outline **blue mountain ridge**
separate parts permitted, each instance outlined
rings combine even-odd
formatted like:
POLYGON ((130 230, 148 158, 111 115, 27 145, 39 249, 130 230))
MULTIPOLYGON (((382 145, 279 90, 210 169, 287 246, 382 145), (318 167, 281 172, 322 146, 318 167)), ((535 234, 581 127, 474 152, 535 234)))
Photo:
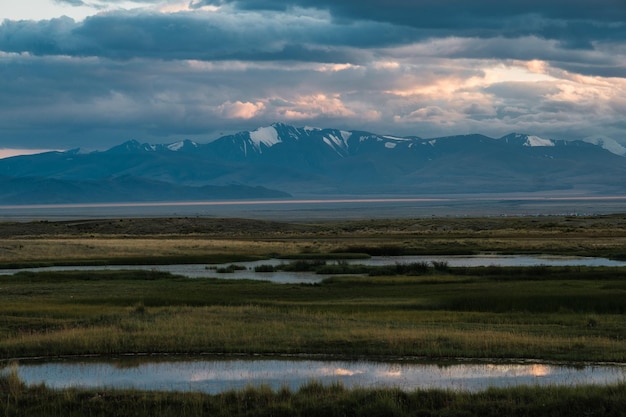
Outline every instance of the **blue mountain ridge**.
POLYGON ((478 134, 423 139, 417 136, 402 137, 327 128, 296 127, 278 123, 251 131, 244 131, 202 144, 187 140, 166 144, 149 144, 131 140, 106 150, 86 153, 76 150, 14 157, 0 160, 0 202, 119 201, 140 201, 193 200, 235 198, 288 198, 292 196, 357 195, 398 195, 556 192, 577 195, 605 195, 626 192, 626 157, 612 153, 598 145, 582 141, 551 140, 530 135, 513 133, 497 139, 478 134))

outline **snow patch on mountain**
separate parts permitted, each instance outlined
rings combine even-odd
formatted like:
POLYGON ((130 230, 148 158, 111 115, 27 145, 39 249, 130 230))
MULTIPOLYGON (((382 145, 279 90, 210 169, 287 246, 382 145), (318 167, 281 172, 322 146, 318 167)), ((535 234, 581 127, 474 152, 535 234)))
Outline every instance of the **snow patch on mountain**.
POLYGON ((335 145, 334 146, 342 148, 346 145, 343 141, 343 140, 332 134, 327 138, 325 136, 325 142, 331 146, 335 145))
POLYGON ((184 141, 180 141, 178 142, 177 142, 167 145, 167 148, 172 151, 177 151, 184 147, 185 143, 184 141))
POLYGON ((599 137, 589 137, 582 140, 585 142, 590 143, 601 147, 607 150, 612 153, 622 156, 626 156, 626 148, 613 139, 612 138, 597 136, 599 137))
POLYGON ((555 145, 556 144, 552 141, 548 139, 544 139, 537 136, 528 136, 526 141, 523 146, 534 147, 554 147, 555 145))
POLYGON ((274 126, 270 126, 268 127, 262 127, 250 132, 249 134, 251 140, 260 151, 261 143, 267 147, 271 147, 276 144, 282 142, 278 134, 278 132, 274 126))
POLYGON ((343 156, 342 153, 337 150, 336 143, 336 142, 331 141, 329 138, 325 137, 323 138, 323 142, 335 151, 338 155, 343 156))
POLYGON ((383 138, 392 140, 397 141, 409 141, 412 139, 408 138, 399 137, 388 135, 384 135, 383 138))
POLYGON ((348 149, 349 149, 348 140, 351 136, 351 132, 340 131, 340 136, 331 133, 323 138, 323 142, 334 150, 338 154, 343 157, 345 156, 348 149))
POLYGON ((391 149, 395 148, 397 144, 393 142, 386 142, 384 146, 389 149, 391 149))

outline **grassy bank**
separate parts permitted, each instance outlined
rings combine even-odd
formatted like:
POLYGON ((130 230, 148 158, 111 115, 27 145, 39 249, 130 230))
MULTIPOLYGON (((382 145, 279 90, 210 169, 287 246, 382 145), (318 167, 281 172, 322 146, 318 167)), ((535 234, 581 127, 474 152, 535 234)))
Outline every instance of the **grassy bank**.
POLYGON ((432 357, 529 358, 567 360, 626 361, 626 322, 622 319, 626 308, 626 271, 619 268, 545 268, 540 270, 517 268, 470 268, 447 272, 434 271, 418 276, 335 277, 317 285, 273 284, 268 282, 209 279, 189 279, 151 271, 124 271, 25 273, 0 278, 3 302, 0 306, 0 358, 80 354, 112 354, 134 352, 161 353, 260 353, 319 354, 353 356, 409 356, 432 357))
POLYGON ((44 417, 61 415, 68 417, 125 415, 138 417, 199 416, 322 416, 326 417, 341 416, 399 416, 464 417, 479 416, 483 417, 548 416, 622 416, 626 407, 626 385, 603 387, 593 386, 571 387, 523 387, 503 389, 492 389, 479 393, 457 393, 437 390, 406 392, 395 389, 360 389, 348 390, 339 385, 326 387, 312 382, 296 392, 285 389, 274 391, 267 388, 253 388, 216 395, 207 395, 196 393, 169 393, 105 390, 70 390, 54 391, 41 387, 27 388, 13 376, 0 377, 0 409, 5 417, 38 416, 44 417))
POLYGON ((163 263, 167 259, 182 263, 213 263, 234 262, 239 257, 267 258, 274 256, 315 258, 337 256, 332 254, 387 255, 416 254, 468 254, 481 252, 557 254, 608 257, 618 259, 626 259, 626 215, 621 215, 589 217, 575 217, 561 216, 505 218, 447 218, 334 221, 310 223, 295 223, 234 219, 184 218, 149 219, 110 219, 50 222, 46 221, 18 223, 0 222, 0 267, 9 267, 48 264, 97 263, 121 264, 136 263, 163 263))

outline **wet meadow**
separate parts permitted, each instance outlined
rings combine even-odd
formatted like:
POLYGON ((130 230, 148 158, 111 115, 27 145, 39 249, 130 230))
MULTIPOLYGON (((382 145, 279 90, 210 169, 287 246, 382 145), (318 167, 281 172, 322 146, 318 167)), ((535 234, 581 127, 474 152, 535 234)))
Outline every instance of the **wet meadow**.
MULTIPOLYGON (((626 407, 625 386, 545 387, 497 388, 478 393, 460 393, 437 390, 355 389, 311 383, 297 391, 257 387, 215 395, 192 393, 152 393, 130 390, 54 390, 41 386, 25 386, 10 368, 29 358, 129 355, 286 355, 302 357, 448 361, 452 358, 620 363, 626 362, 626 269, 619 267, 544 266, 522 267, 451 267, 440 261, 418 265, 398 264, 391 267, 333 266, 344 270, 328 271, 325 279, 316 284, 278 284, 264 281, 230 280, 225 277, 194 279, 151 270, 26 272, 0 277, 0 355, 5 371, 0 379, 0 412, 9 415, 95 415, 585 415, 621 415, 626 407)), ((3 268, 20 266, 200 262, 212 264, 281 257, 315 268, 329 267, 318 260, 386 254, 533 253, 624 258, 626 253, 626 215, 588 217, 486 218, 349 221, 312 223, 288 223, 231 219, 175 218, 13 223, 0 223, 0 264, 3 268)))

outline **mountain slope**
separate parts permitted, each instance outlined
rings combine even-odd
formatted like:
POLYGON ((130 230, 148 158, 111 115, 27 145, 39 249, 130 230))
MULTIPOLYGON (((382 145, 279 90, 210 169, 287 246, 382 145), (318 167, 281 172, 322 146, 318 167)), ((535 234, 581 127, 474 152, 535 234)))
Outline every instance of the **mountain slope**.
POLYGON ((222 198, 227 189, 203 192, 201 187, 262 187, 266 188, 239 188, 238 197, 243 198, 283 197, 288 194, 267 190, 272 189, 300 196, 331 194, 450 194, 558 191, 579 195, 626 193, 626 158, 606 150, 608 142, 551 140, 532 135, 512 134, 497 139, 478 134, 426 139, 415 136, 401 137, 364 132, 302 127, 276 124, 222 137, 204 145, 188 141, 156 145, 129 141, 102 152, 82 153, 78 150, 15 157, 0 160, 0 175, 5 177, 0 201, 8 201, 40 198, 25 185, 18 199, 15 189, 18 179, 29 178, 31 188, 38 181, 54 181, 48 187, 59 201, 68 199, 90 201, 100 198, 167 200, 174 199, 222 198))
POLYGON ((190 201, 231 200, 246 198, 266 199, 285 198, 291 197, 288 193, 267 189, 263 187, 252 187, 239 185, 223 186, 213 186, 209 185, 198 187, 184 186, 152 180, 125 176, 104 180, 74 181, 49 178, 36 178, 28 177, 14 178, 0 177, 0 204, 11 205, 34 204, 106 203, 129 202, 190 201))

